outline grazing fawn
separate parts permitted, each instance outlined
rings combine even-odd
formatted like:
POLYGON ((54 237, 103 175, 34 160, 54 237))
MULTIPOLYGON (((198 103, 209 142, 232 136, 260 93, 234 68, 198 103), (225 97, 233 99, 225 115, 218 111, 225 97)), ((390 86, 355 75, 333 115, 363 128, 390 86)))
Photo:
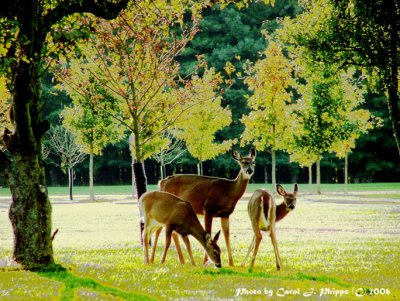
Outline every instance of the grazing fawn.
POLYGON ((150 236, 155 232, 160 233, 164 226, 166 229, 166 238, 165 249, 162 258, 161 263, 165 262, 167 252, 171 242, 171 235, 174 230, 180 234, 187 248, 192 264, 195 265, 188 237, 189 234, 195 237, 203 247, 208 255, 217 267, 221 267, 220 250, 217 242, 220 233, 219 231, 212 240, 210 233, 205 231, 197 217, 191 205, 187 202, 167 192, 154 191, 144 193, 139 200, 139 205, 144 215, 144 256, 144 264, 154 263, 155 250, 157 241, 154 242, 151 261, 149 261, 148 249, 150 236))
MULTIPOLYGON (((180 198, 189 201, 197 215, 204 215, 205 223, 205 230, 211 234, 213 217, 221 217, 221 227, 224 235, 227 248, 230 266, 234 265, 230 243, 229 224, 229 217, 234 210, 237 203, 244 193, 255 168, 256 149, 251 148, 249 155, 243 158, 237 151, 232 150, 232 157, 240 164, 240 171, 236 179, 232 180, 222 178, 182 174, 170 176, 160 181, 159 184, 160 190, 172 193, 180 198)), ((174 236, 174 240, 177 248, 178 256, 181 257, 178 237, 174 236)), ((206 263, 207 256, 204 260, 206 263)))
POLYGON ((248 204, 248 212, 254 233, 254 235, 246 256, 242 264, 243 267, 251 251, 254 249, 253 256, 250 267, 253 268, 262 237, 261 231, 269 231, 275 254, 277 270, 280 270, 281 265, 281 261, 277 244, 275 224, 282 219, 291 211, 296 207, 296 197, 298 190, 298 185, 294 184, 294 193, 287 193, 281 185, 277 185, 277 191, 279 195, 283 196, 284 200, 281 204, 277 206, 273 196, 265 190, 261 189, 255 191, 252 196, 248 204))

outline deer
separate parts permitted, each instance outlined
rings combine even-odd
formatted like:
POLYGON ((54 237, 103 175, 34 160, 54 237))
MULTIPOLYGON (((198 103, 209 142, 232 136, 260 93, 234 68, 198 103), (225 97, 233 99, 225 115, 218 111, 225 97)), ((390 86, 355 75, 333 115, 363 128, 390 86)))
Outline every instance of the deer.
POLYGON ((253 257, 251 261, 250 268, 253 268, 258 251, 262 238, 261 231, 269 231, 275 255, 277 271, 279 271, 281 267, 281 261, 277 244, 275 224, 283 218, 296 207, 296 200, 298 189, 298 185, 294 184, 294 193, 287 193, 283 187, 279 183, 276 187, 277 193, 285 198, 282 203, 278 205, 276 205, 274 197, 267 191, 263 189, 255 190, 248 203, 248 213, 254 234, 252 241, 242 264, 244 266, 251 251, 254 250, 253 257))
POLYGON ((211 240, 211 234, 205 231, 193 209, 189 202, 187 202, 167 192, 151 191, 143 194, 139 200, 139 205, 144 215, 144 231, 143 236, 144 260, 144 264, 154 263, 155 251, 157 241, 154 242, 151 258, 149 261, 149 255, 148 248, 151 235, 155 232, 159 234, 164 226, 166 229, 165 248, 162 256, 161 263, 165 262, 166 257, 171 241, 171 234, 174 231, 180 234, 186 246, 192 265, 196 265, 193 257, 189 240, 187 235, 191 235, 198 240, 205 250, 208 255, 214 263, 216 267, 221 267, 221 260, 220 255, 221 251, 217 243, 220 234, 220 230, 211 240))
MULTIPOLYGON (((255 168, 256 151, 252 146, 248 156, 243 157, 235 150, 230 151, 232 158, 240 164, 240 171, 236 178, 232 180, 224 178, 184 174, 178 174, 167 177, 159 182, 159 187, 161 191, 165 191, 173 194, 189 202, 192 206, 196 214, 201 216, 204 215, 205 227, 205 231, 211 233, 212 229, 212 222, 214 218, 221 218, 221 228, 224 235, 229 259, 229 265, 234 266, 230 242, 229 217, 234 210, 237 203, 244 193, 255 168)), ((182 259, 182 254, 179 254, 180 250, 178 237, 173 233, 178 256, 182 259)), ((204 263, 207 263, 207 256, 205 256, 204 263)))

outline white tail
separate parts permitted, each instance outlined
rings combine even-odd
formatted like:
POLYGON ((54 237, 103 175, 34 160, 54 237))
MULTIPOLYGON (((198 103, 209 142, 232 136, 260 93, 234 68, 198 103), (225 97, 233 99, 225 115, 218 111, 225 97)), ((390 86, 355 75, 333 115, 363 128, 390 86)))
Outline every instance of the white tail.
POLYGON ((261 189, 255 191, 252 196, 248 204, 248 212, 254 233, 252 241, 242 264, 244 266, 248 257, 252 250, 254 250, 250 267, 253 268, 262 237, 261 231, 269 231, 275 254, 277 270, 280 270, 281 266, 281 261, 277 244, 275 224, 286 216, 289 212, 295 208, 296 204, 296 197, 298 190, 298 185, 294 184, 294 193, 287 193, 281 185, 277 185, 277 192, 285 199, 281 204, 277 206, 272 195, 265 190, 261 189))
POLYGON ((149 260, 148 249, 150 236, 156 231, 158 235, 164 226, 166 229, 166 241, 165 248, 161 262, 164 263, 171 240, 171 233, 175 231, 180 234, 187 248, 192 264, 196 265, 192 254, 189 240, 187 236, 192 235, 199 241, 211 259, 217 267, 221 267, 220 250, 216 242, 219 236, 219 231, 212 240, 210 233, 205 231, 197 217, 190 203, 186 202, 171 194, 166 192, 152 191, 154 192, 147 192, 140 197, 139 204, 144 214, 144 251, 144 263, 147 264, 154 262, 155 250, 157 241, 154 242, 151 260, 149 260))
MULTIPOLYGON (((239 164, 241 169, 236 179, 232 180, 221 178, 181 174, 168 177, 159 182, 160 190, 172 193, 180 198, 189 201, 197 215, 204 215, 205 223, 205 230, 211 234, 213 217, 221 217, 221 227, 224 234, 229 258, 229 263, 232 267, 234 264, 231 250, 229 234, 229 215, 233 212, 238 201, 243 196, 250 178, 254 172, 256 152, 255 148, 251 148, 249 156, 243 157, 235 150, 232 151, 232 156, 239 164)), ((179 257, 183 257, 179 253, 180 249, 178 239, 173 238, 176 244, 179 257)))

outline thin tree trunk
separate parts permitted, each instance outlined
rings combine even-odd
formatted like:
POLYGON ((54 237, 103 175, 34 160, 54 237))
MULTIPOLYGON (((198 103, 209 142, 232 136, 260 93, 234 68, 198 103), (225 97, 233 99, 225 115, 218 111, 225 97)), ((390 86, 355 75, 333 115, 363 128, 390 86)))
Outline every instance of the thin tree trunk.
POLYGON ((274 150, 273 149, 271 153, 272 155, 272 169, 271 171, 273 192, 274 191, 276 190, 276 151, 274 150))
POLYGON ((320 163, 320 159, 319 157, 316 163, 317 165, 317 172, 316 170, 317 176, 316 174, 317 178, 316 180, 317 184, 317 193, 320 194, 321 194, 321 180, 320 163))
POLYGON ((312 192, 312 165, 311 163, 308 167, 309 175, 309 191, 311 195, 312 192))
POLYGON ((199 162, 197 165, 197 167, 198 175, 203 175, 203 163, 204 162, 200 161, 199 162))
MULTIPOLYGON (((144 166, 145 165, 140 162, 135 162, 134 164, 133 162, 133 166, 135 181, 135 185, 137 190, 137 194, 138 200, 147 190, 147 181, 144 166)), ((141 245, 143 245, 143 241, 144 221, 144 212, 142 212, 140 206, 139 207, 139 219, 140 231, 141 245)))
POLYGON ((72 202, 73 198, 73 168, 68 168, 69 187, 69 198, 72 202))
POLYGON ((344 193, 347 194, 348 190, 348 153, 345 154, 345 158, 344 175, 344 193))
POLYGON ((89 181, 90 199, 92 201, 94 201, 94 180, 93 161, 94 157, 93 152, 93 142, 90 143, 89 166, 89 181))
POLYGON ((264 169, 264 183, 267 184, 268 182, 268 175, 267 168, 267 164, 265 164, 264 169))

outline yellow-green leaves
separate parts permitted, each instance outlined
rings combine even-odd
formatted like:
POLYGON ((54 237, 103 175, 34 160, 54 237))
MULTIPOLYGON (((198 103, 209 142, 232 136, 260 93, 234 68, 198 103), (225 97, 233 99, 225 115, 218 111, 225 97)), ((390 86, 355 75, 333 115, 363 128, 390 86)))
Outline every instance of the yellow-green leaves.
POLYGON ((266 57, 256 62, 248 71, 249 76, 245 80, 245 82, 253 93, 248 99, 248 103, 252 111, 241 119, 246 127, 242 137, 242 143, 248 142, 252 143, 257 149, 262 150, 269 148, 272 150, 286 149, 287 142, 290 137, 290 129, 292 121, 291 114, 291 96, 287 88, 293 84, 292 73, 292 67, 289 61, 282 52, 280 44, 274 41, 270 41, 268 46, 263 55, 266 57))
POLYGON ((230 125, 231 121, 231 111, 227 108, 222 108, 221 103, 222 98, 217 92, 222 79, 221 75, 212 68, 206 69, 202 77, 194 76, 190 82, 185 88, 185 96, 187 101, 194 105, 184 113, 181 117, 176 125, 179 130, 176 136, 185 141, 188 150, 192 156, 201 161, 212 159, 218 155, 229 150, 236 140, 226 140, 221 143, 215 142, 215 135, 218 130, 230 125))

